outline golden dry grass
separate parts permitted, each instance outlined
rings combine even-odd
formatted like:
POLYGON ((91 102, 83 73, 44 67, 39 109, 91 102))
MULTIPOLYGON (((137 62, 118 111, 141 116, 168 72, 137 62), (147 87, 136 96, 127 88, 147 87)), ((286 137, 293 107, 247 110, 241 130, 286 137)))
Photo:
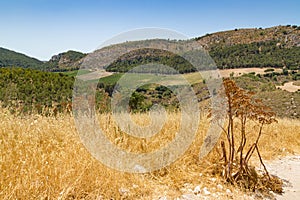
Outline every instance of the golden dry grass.
MULTIPOLYGON (((213 174, 214 165, 219 159, 218 148, 214 149, 205 159, 199 160, 198 155, 209 122, 205 117, 201 121, 201 127, 194 142, 185 154, 178 160, 169 166, 156 172, 144 174, 133 174, 120 172, 106 167, 92 157, 82 144, 76 131, 72 116, 45 117, 37 115, 25 116, 15 116, 10 114, 5 110, 0 110, 0 199, 123 199, 157 199, 162 196, 174 198, 193 190, 195 186, 206 187, 213 193, 219 194, 218 199, 236 198, 241 196, 240 192, 234 190, 232 186, 226 185, 218 176, 213 174), (227 194, 226 189, 230 189, 233 193, 227 194), (222 188, 216 186, 222 184, 222 188)), ((266 127, 260 142, 261 151, 263 158, 272 159, 279 155, 284 155, 292 153, 300 154, 300 121, 287 119, 281 119, 278 123, 266 127)), ((133 138, 117 131, 110 115, 104 114, 99 117, 102 127, 111 141, 123 148, 138 152, 146 152, 154 149, 171 140, 179 125, 177 113, 170 113, 168 121, 161 133, 149 141, 133 138), (122 142, 115 140, 122 137, 122 142)), ((149 118, 145 115, 138 114, 133 116, 137 123, 148 123, 149 118)))

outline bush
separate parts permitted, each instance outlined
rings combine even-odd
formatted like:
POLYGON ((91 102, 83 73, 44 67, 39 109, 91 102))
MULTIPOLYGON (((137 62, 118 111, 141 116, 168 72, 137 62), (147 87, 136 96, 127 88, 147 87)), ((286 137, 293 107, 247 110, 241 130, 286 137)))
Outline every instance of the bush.
POLYGON ((269 72, 273 72, 275 70, 271 68, 269 68, 263 71, 266 73, 269 72))

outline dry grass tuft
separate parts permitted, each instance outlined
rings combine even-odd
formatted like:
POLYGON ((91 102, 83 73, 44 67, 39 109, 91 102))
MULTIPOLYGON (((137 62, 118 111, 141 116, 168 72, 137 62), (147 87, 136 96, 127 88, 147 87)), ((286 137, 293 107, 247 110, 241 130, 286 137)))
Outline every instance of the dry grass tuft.
MULTIPOLYGON (((218 199, 238 198, 240 194, 230 185, 226 185, 214 170, 220 159, 220 150, 219 145, 205 158, 199 161, 198 154, 208 125, 209 119, 202 119, 200 128, 197 133, 197 137, 185 155, 168 167, 152 173, 142 174, 132 174, 119 172, 106 167, 93 158, 82 144, 76 132, 73 117, 66 115, 55 117, 46 117, 37 115, 23 116, 15 116, 4 110, 0 109, 0 169, 1 173, 0 180, 0 199, 123 199, 157 199, 162 196, 174 198, 186 193, 190 193, 196 186, 207 187, 210 192, 218 195, 218 199), (225 191, 230 190, 230 194, 225 191)), ((300 155, 300 121, 283 119, 277 124, 266 126, 260 142, 260 150, 264 159, 272 159, 278 156, 294 153, 300 155)), ((172 139, 172 133, 180 126, 177 113, 169 114, 170 119, 164 127, 161 133, 150 141, 141 141, 118 132, 110 115, 104 114, 99 116, 102 128, 106 129, 107 136, 113 141, 117 141, 116 139, 122 137, 122 142, 115 142, 122 148, 138 152, 145 152, 153 150, 163 143, 172 139)), ((137 113, 136 118, 140 123, 147 122, 148 118, 137 113)))

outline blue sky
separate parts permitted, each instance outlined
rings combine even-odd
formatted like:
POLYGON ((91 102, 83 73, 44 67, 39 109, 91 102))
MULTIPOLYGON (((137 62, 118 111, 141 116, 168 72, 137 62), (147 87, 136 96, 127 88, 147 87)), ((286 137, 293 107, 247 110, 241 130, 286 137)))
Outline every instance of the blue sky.
POLYGON ((182 33, 190 37, 195 37, 213 32, 237 28, 260 27, 268 27, 276 25, 281 25, 292 24, 300 25, 300 0, 272 0, 268 1, 258 0, 245 1, 241 0, 218 1, 210 0, 201 1, 183 0, 109 0, 19 0, 0 0, 0 47, 8 48, 42 60, 48 60, 53 55, 71 49, 86 52, 90 52, 94 50, 102 43, 119 33, 138 28, 149 27, 168 28, 182 33))

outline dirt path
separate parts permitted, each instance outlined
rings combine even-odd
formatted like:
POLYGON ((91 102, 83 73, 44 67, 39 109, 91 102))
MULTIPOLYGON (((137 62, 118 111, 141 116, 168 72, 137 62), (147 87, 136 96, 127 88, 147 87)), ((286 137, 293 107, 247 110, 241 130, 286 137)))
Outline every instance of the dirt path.
POLYGON ((298 156, 289 156, 273 161, 266 163, 267 168, 271 174, 275 175, 285 180, 284 193, 283 195, 276 195, 276 199, 293 200, 299 199, 300 195, 300 155, 296 155, 298 156))
POLYGON ((89 73, 78 76, 77 78, 79 78, 79 79, 87 81, 88 80, 93 80, 101 78, 112 75, 113 74, 112 72, 108 72, 104 70, 99 70, 89 73))
POLYGON ((289 92, 296 92, 299 88, 300 90, 300 86, 294 85, 293 83, 295 82, 288 82, 286 83, 282 86, 277 86, 277 88, 282 88, 280 89, 285 90, 289 92))
MULTIPOLYGON (((229 69, 219 70, 220 74, 224 77, 230 77, 230 75, 232 72, 234 77, 243 75, 241 74, 246 74, 251 72, 255 72, 257 74, 264 74, 266 73, 265 70, 270 68, 238 68, 236 69, 229 69)), ((280 69, 274 69, 275 72, 279 72, 283 70, 280 69)))

